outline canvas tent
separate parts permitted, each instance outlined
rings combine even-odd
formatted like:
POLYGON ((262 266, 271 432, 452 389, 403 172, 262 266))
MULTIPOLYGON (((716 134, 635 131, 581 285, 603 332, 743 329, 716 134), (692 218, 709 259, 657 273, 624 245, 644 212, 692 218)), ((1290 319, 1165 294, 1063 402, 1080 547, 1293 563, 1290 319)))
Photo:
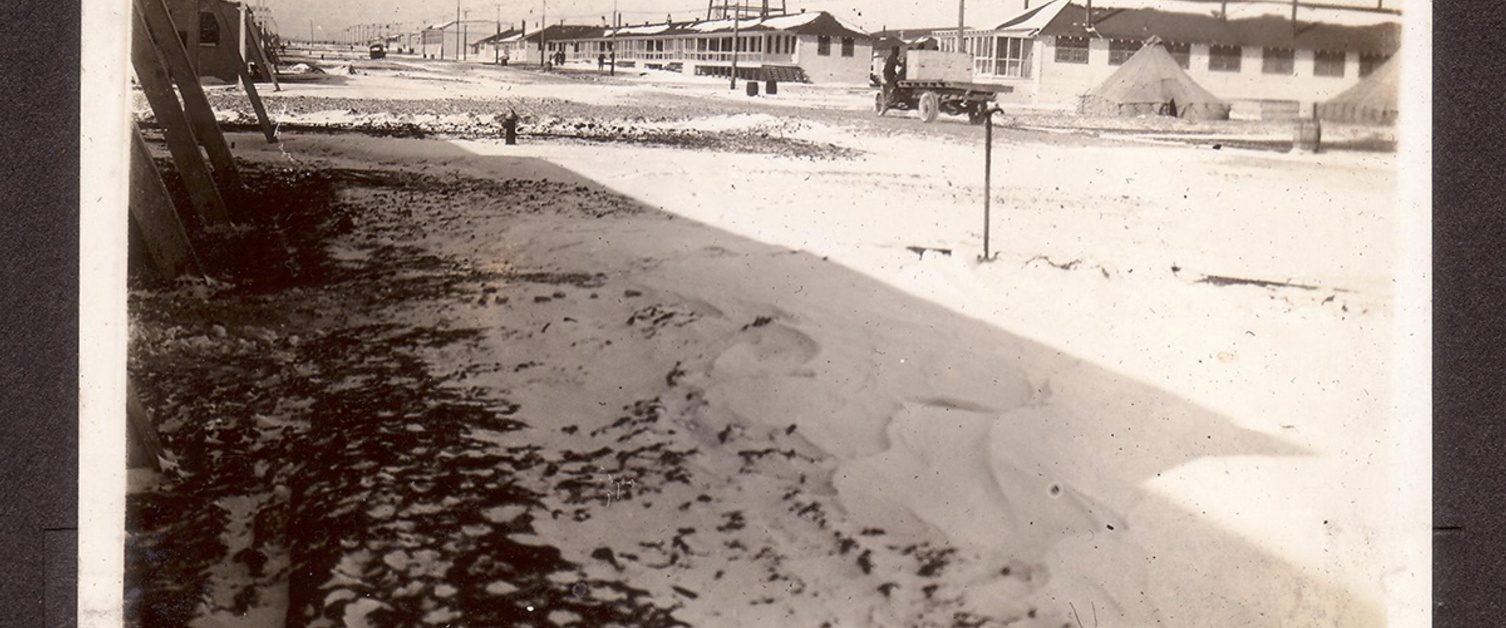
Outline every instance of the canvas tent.
POLYGON ((1326 121, 1375 124, 1394 124, 1398 114, 1399 57, 1392 57, 1360 82, 1318 106, 1318 118, 1326 121))
POLYGON ((1081 114, 1111 116, 1165 115, 1194 120, 1226 120, 1229 116, 1230 105, 1196 83, 1177 63, 1156 39, 1147 43, 1103 82, 1080 98, 1078 110, 1081 114))

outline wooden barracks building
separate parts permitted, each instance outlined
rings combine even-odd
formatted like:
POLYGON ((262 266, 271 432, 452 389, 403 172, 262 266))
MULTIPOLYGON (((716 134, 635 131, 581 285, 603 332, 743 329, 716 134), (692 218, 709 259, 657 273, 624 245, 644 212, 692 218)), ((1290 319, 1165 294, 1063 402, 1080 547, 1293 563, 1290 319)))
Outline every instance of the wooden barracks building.
POLYGON ((735 55, 738 77, 757 80, 806 81, 817 83, 866 83, 872 51, 871 38, 867 32, 824 11, 785 13, 747 15, 736 21, 730 18, 633 24, 611 27, 557 25, 500 42, 512 62, 538 62, 541 34, 547 59, 562 51, 568 63, 596 63, 599 56, 614 56, 620 64, 675 70, 694 75, 730 76, 735 55))
MULTIPOLYGON (((242 58, 255 59, 254 55, 246 48, 256 41, 266 42, 266 38, 258 32, 248 35, 247 30, 258 28, 249 7, 245 3, 231 2, 224 0, 167 0, 165 3, 191 63, 201 77, 212 77, 229 82, 239 81, 239 64, 242 58)), ((270 80, 271 68, 257 67, 258 79, 270 80)), ((265 50, 270 56, 273 50, 265 50)))
MULTIPOLYGON (((1223 99, 1251 106, 1282 102, 1294 108, 1329 99, 1357 83, 1400 50, 1400 23, 1390 15, 1373 13, 1369 24, 1353 25, 1271 14, 1252 17, 1221 17, 1213 12, 1189 13, 1147 8, 1122 8, 1065 0, 1052 0, 1013 16, 994 28, 967 30, 964 49, 974 55, 975 76, 981 81, 1008 84, 1016 89, 1001 101, 1045 105, 1075 105, 1078 98, 1108 77, 1152 36, 1158 37, 1176 62, 1200 85, 1223 99)), ((956 29, 936 31, 943 49, 956 50, 956 29)))

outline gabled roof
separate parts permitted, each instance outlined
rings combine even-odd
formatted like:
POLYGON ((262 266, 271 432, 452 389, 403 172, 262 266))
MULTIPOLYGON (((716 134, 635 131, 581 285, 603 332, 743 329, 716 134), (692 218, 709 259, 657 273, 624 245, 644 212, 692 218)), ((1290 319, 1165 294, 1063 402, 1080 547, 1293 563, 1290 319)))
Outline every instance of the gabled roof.
POLYGON ((556 24, 548 26, 541 31, 535 31, 526 35, 523 39, 529 42, 537 42, 542 34, 546 41, 593 39, 601 38, 606 29, 599 26, 556 24))
POLYGON ((1363 53, 1392 54, 1399 49, 1401 28, 1397 22, 1384 22, 1365 25, 1348 25, 1297 19, 1295 30, 1290 18, 1271 14, 1249 17, 1222 19, 1211 13, 1188 13, 1146 8, 1116 8, 1094 7, 1090 19, 1086 6, 1064 0, 1052 1, 1011 18, 994 30, 1003 34, 1020 37, 1048 36, 1093 37, 1142 41, 1154 35, 1168 42, 1302 49, 1355 51, 1363 53))
POLYGON ((1003 31, 1011 36, 1024 37, 1034 37, 1055 20, 1063 9, 1069 5, 1068 0, 1052 0, 1033 9, 1027 10, 1007 20, 994 29, 998 31, 1003 31))
POLYGON ((471 45, 499 43, 504 41, 521 37, 522 31, 515 29, 510 29, 505 31, 491 35, 475 42, 471 45))
MULTIPOLYGON (((615 34, 620 37, 668 35, 694 35, 716 33, 730 33, 735 29, 741 32, 781 31, 807 35, 822 35, 861 38, 866 39, 870 35, 860 28, 823 11, 814 12, 738 19, 699 20, 683 22, 664 22, 633 26, 625 26, 615 29, 615 34)), ((600 36, 609 37, 614 34, 614 29, 606 28, 600 36)))
POLYGON ((475 24, 483 24, 495 28, 497 22, 493 20, 468 19, 466 20, 451 20, 447 22, 432 24, 422 30, 443 30, 455 27, 458 24, 474 25, 475 24))
POLYGON ((893 29, 877 31, 870 34, 874 38, 885 37, 909 41, 916 41, 930 37, 949 36, 955 38, 957 27, 952 25, 945 27, 893 29))

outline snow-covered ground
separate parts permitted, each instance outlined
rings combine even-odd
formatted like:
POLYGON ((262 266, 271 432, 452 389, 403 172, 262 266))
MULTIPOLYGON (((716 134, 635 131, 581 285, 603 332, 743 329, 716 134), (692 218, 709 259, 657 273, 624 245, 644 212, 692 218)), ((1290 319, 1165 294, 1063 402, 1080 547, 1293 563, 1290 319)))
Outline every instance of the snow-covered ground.
MULTIPOLYGON (((872 120, 863 89, 788 85, 776 98, 747 99, 709 81, 569 80, 492 67, 395 63, 339 84, 292 84, 266 98, 275 118, 282 99, 362 100, 371 112, 337 108, 287 114, 309 124, 386 123, 388 100, 453 99, 509 102, 543 121, 555 100, 610 113, 655 133, 728 134, 836 148, 804 157, 623 142, 531 141, 509 146, 485 133, 427 140, 286 134, 275 147, 238 135, 238 155, 261 163, 368 168, 491 181, 525 179, 609 189, 658 212, 592 220, 570 211, 512 213, 508 205, 444 206, 446 214, 404 216, 403 243, 483 269, 537 269, 602 277, 535 297, 526 281, 502 286, 510 301, 405 310, 391 315, 418 326, 494 329, 469 349, 426 352, 430 372, 468 374, 465 384, 507 395, 531 427, 516 433, 472 432, 477 447, 534 446, 545 452, 587 451, 624 424, 620 443, 654 442, 686 455, 689 481, 653 481, 628 458, 614 476, 584 480, 599 494, 583 518, 534 518, 534 539, 583 564, 582 583, 616 576, 680 607, 675 616, 694 625, 974 625, 1370 626, 1382 624, 1404 520, 1393 517, 1396 459, 1392 338, 1398 250, 1395 155, 1384 153, 1290 154, 1127 142, 1000 129, 994 147, 992 189, 983 190, 981 131, 961 121, 872 120), (991 197, 990 259, 983 254, 984 194, 991 197), (491 361, 520 367, 474 375, 491 361), (622 114, 661 106, 660 116, 622 114)), ((547 482, 531 477, 547 508, 569 509, 547 482)), ((347 242, 339 258, 362 261, 371 250, 347 242)), ((438 123, 496 127, 474 114, 438 123)), ((595 202, 546 194, 556 205, 595 202)), ((429 609, 440 622, 465 617, 429 609)))

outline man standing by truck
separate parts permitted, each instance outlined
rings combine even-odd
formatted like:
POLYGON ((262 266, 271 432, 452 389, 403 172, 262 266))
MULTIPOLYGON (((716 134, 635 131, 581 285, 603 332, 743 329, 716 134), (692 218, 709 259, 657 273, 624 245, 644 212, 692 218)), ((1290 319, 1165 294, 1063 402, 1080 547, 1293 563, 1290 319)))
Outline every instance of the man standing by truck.
POLYGON ((902 46, 893 46, 885 61, 882 71, 882 96, 883 104, 879 113, 881 114, 893 105, 898 80, 904 78, 904 63, 901 56, 902 46))

